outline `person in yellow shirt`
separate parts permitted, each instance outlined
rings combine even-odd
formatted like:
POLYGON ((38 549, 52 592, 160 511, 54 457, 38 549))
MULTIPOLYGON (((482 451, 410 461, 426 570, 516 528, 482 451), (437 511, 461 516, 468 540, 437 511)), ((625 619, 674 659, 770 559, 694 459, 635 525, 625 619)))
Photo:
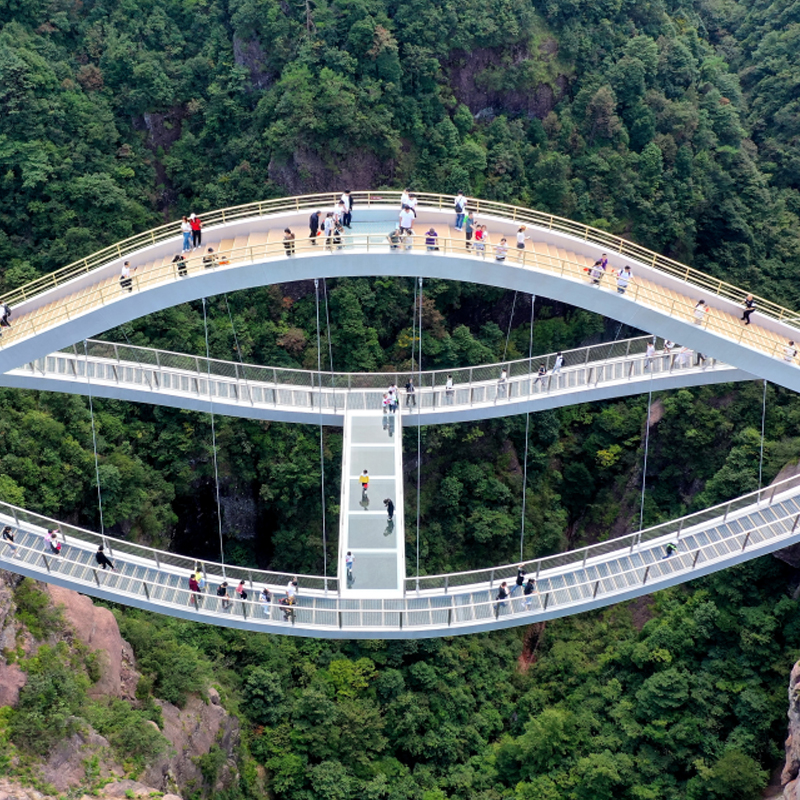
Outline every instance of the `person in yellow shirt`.
POLYGON ((361 484, 362 492, 362 497, 366 496, 368 488, 369 480, 368 471, 365 469, 359 478, 361 484))

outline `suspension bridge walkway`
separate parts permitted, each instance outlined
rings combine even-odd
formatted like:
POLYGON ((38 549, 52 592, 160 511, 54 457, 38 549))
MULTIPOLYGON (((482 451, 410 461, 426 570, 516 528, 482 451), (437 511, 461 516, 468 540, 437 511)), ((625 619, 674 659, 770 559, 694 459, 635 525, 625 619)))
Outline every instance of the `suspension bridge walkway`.
MULTIPOLYGON (((700 577, 787 546, 800 540, 800 478, 796 477, 732 501, 640 532, 524 564, 526 572, 537 580, 537 592, 527 598, 518 591, 502 604, 496 601, 497 586, 505 580, 511 588, 518 566, 514 564, 467 572, 402 579, 402 591, 374 591, 364 597, 342 585, 340 579, 261 571, 200 561, 116 539, 62 523, 0 502, 0 523, 11 525, 17 532, 15 553, 8 545, 0 548, 0 567, 96 597, 186 619, 255 631, 326 638, 366 639, 421 638, 472 633, 542 621, 605 606, 700 577), (231 585, 244 579, 249 599, 224 601, 214 590, 225 579, 231 585), (296 604, 288 607, 276 602, 287 582, 297 579, 299 586, 296 604), (196 595, 188 590, 187 576, 199 568, 208 582, 205 592, 196 595), (48 529, 59 528, 64 544, 59 555, 53 554, 43 538, 48 529), (102 544, 117 570, 102 570, 94 559, 97 545, 102 544), (677 543, 677 553, 665 559, 665 545, 677 543), (260 589, 270 588, 271 602, 260 600, 260 589)), ((358 581, 359 559, 355 566, 358 581)))
POLYGON ((13 325, 0 339, 0 374, 5 385, 114 397, 248 416, 344 425, 345 439, 337 577, 281 574, 205 562, 100 535, 0 502, 0 521, 16 530, 16 545, 1 548, 0 566, 109 600, 214 624, 295 635, 347 638, 413 638, 469 633, 548 619, 614 603, 713 572, 799 541, 800 488, 794 478, 723 505, 641 532, 524 564, 539 588, 535 595, 496 600, 498 585, 516 576, 516 564, 447 575, 406 577, 399 427, 511 414, 657 389, 760 377, 795 390, 800 386, 793 341, 800 340, 797 314, 759 297, 752 326, 739 321, 746 292, 601 231, 519 207, 474 200, 469 205, 489 231, 489 240, 480 249, 451 227, 453 197, 420 194, 415 236, 392 242, 386 234, 395 225, 399 193, 354 193, 357 223, 338 243, 303 239, 308 213, 330 207, 337 197, 316 195, 246 205, 205 215, 203 250, 177 263, 181 240, 178 225, 168 225, 119 243, 2 297, 13 309, 13 325), (388 420, 375 408, 382 391, 361 376, 276 370, 87 340, 97 333, 176 304, 236 290, 299 280, 363 275, 442 278, 498 286, 566 302, 665 336, 706 357, 699 365, 676 353, 647 358, 640 340, 629 340, 624 351, 570 351, 561 370, 547 357, 509 363, 506 380, 498 380, 498 364, 470 369, 468 376, 458 375, 451 393, 441 373, 414 373, 420 381, 417 412, 388 420), (611 267, 632 266, 634 278, 621 292, 611 272, 592 272, 592 265, 606 252, 611 267), (249 598, 229 601, 212 591, 222 581, 245 581, 249 598), (395 525, 363 501, 384 493, 396 499, 395 525), (287 607, 274 601, 295 578, 299 586, 296 604, 287 607), (102 570, 93 555, 101 542, 117 569, 102 570), (206 591, 193 594, 187 577, 197 569, 205 576, 206 591), (65 545, 56 555, 43 536, 57 527, 65 545), (66 341, 85 341, 84 351, 58 352, 66 341), (512 247, 521 224, 527 225, 525 248, 512 247), (366 496, 360 490, 362 463, 372 478, 366 496), (348 550, 357 557, 348 581, 343 562, 348 550), (130 283, 119 281, 123 260, 132 268, 130 283), (283 241, 285 227, 295 228, 297 240, 283 241), (437 229, 435 241, 425 241, 428 226, 437 229), (261 588, 269 589, 272 599, 258 597, 261 588), (671 541, 678 552, 664 558, 671 541), (543 358, 547 378, 537 376, 543 358), (709 310, 696 310, 701 298, 709 310))
POLYGON ((54 353, 0 375, 0 386, 88 395, 225 414, 238 417, 342 426, 345 410, 380 411, 387 387, 392 383, 402 388, 410 376, 417 382, 415 413, 405 415, 404 425, 452 423, 505 416, 647 392, 754 379, 749 373, 677 347, 665 354, 663 340, 656 340, 658 351, 654 358, 647 358, 646 347, 654 338, 646 336, 563 351, 563 367, 554 372, 557 353, 470 368, 409 373, 330 373, 258 366, 94 340, 54 353), (507 374, 506 382, 498 383, 503 368, 507 374), (453 380, 452 391, 447 388, 448 377, 453 380))

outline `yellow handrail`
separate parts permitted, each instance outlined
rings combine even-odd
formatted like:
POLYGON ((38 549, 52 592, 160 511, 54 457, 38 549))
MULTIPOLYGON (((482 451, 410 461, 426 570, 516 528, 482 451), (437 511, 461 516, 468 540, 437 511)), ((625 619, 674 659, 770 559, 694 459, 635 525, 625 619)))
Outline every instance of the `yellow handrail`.
MULTIPOLYGON (((696 286, 704 292, 740 304, 747 292, 733 285, 658 254, 621 237, 564 218, 509 204, 470 198, 467 205, 479 214, 502 217, 516 223, 532 225, 570 235, 641 262, 664 273, 696 286)), ((69 280, 132 254, 144 247, 180 236, 180 223, 175 221, 116 243, 85 258, 26 284, 5 295, 2 300, 12 307, 69 280)), ((255 202, 214 211, 200 215, 206 228, 236 220, 262 216, 266 214, 323 208, 338 201, 339 193, 323 193, 255 202)), ((352 193, 355 208, 397 206, 401 196, 397 190, 383 192, 361 191, 352 193)), ((797 313, 764 298, 756 297, 757 308, 762 315, 776 319, 793 321, 799 318, 797 313)), ((453 208, 455 198, 451 195, 417 192, 420 210, 428 205, 437 209, 453 208)))
MULTIPOLYGON (((127 293, 117 285, 117 275, 103 285, 91 286, 74 298, 67 297, 50 308, 36 309, 16 321, 0 340, 0 347, 5 347, 20 338, 40 333, 84 312, 117 299, 127 293)), ((188 257, 181 268, 188 274, 267 259, 285 260, 287 251, 283 241, 216 251, 210 263, 206 254, 188 257)), ((765 334, 756 326, 732 325, 731 321, 711 310, 702 322, 702 327, 732 340, 745 343, 774 357, 783 356, 783 343, 765 334)), ((574 258, 560 258, 531 251, 512 248, 507 251, 506 261, 554 273, 575 281, 586 282, 590 280, 585 265, 574 258)), ((665 292, 645 286, 634 279, 627 291, 627 295, 641 304, 680 319, 693 321, 694 301, 687 297, 672 298, 665 292)), ((390 246, 386 236, 375 234, 343 235, 341 245, 330 244, 320 237, 315 245, 305 237, 292 242, 293 253, 307 252, 324 256, 325 251, 356 247, 361 249, 385 252, 390 246)), ((139 275, 134 268, 131 277, 133 291, 138 291, 179 280, 178 264, 170 263, 148 269, 139 275)), ((440 253, 466 253, 466 240, 438 237, 437 245, 440 253)), ((497 244, 488 243, 483 251, 487 264, 492 263, 497 244)), ((423 235, 416 235, 412 249, 418 252, 427 250, 423 235)), ((470 251, 476 258, 480 257, 474 243, 470 251)), ((407 244, 399 244, 396 250, 407 249, 407 244)))

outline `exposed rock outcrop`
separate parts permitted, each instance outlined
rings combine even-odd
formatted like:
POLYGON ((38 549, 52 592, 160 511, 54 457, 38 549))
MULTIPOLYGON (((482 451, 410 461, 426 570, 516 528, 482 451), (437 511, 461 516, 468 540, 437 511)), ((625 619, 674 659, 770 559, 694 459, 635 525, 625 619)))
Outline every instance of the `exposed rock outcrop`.
POLYGON ((94 605, 90 598, 65 588, 48 584, 47 589, 54 604, 62 607, 65 619, 80 640, 101 658, 101 678, 88 690, 92 697, 108 696, 133 699, 139 675, 135 670, 135 662, 131 646, 122 639, 117 623, 112 613, 106 608, 94 605))
MULTIPOLYGON (((117 782, 113 782, 100 789, 93 792, 91 796, 83 795, 79 800, 118 800, 118 798, 137 797, 150 797, 154 794, 159 794, 153 788, 134 781, 123 780, 117 782)), ((25 787, 14 781, 0 778, 0 800, 60 800, 60 798, 45 794, 37 790, 25 787)), ((183 800, 180 796, 173 794, 164 794, 159 800, 183 800)))
POLYGON ((788 714, 789 721, 787 738, 785 742, 785 765, 781 777, 781 783, 783 787, 783 800, 800 800, 800 757, 800 661, 794 665, 790 675, 788 694, 789 703, 788 714))

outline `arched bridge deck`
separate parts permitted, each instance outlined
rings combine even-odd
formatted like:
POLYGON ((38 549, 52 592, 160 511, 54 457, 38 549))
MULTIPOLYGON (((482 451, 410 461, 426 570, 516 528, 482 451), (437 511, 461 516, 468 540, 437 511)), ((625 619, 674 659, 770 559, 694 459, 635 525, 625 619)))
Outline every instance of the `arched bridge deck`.
POLYGON ((14 309, 14 326, 0 340, 0 372, 45 356, 68 341, 78 341, 138 317, 189 300, 267 284, 322 277, 391 275, 424 276, 494 285, 545 296, 597 312, 644 330, 654 331, 739 368, 793 389, 800 389, 800 372, 785 351, 787 340, 800 340, 796 313, 759 297, 753 325, 745 326, 738 320, 745 291, 598 230, 526 209, 476 200, 470 203, 490 232, 491 242, 480 255, 451 228, 453 198, 439 195, 421 195, 413 244, 392 251, 385 235, 372 232, 377 228, 385 231, 396 219, 398 193, 355 193, 355 224, 339 247, 328 249, 303 237, 309 211, 331 204, 332 196, 307 196, 213 212, 206 217, 205 238, 217 251, 209 263, 199 255, 189 259, 184 276, 170 260, 181 248, 177 225, 169 225, 123 242, 6 296, 14 309), (606 251, 613 267, 631 264, 635 277, 625 294, 618 294, 610 274, 593 286, 585 268, 606 251), (121 289, 118 280, 122 258, 129 259, 134 270, 131 292, 121 289), (531 240, 523 251, 513 248, 514 233, 521 222, 527 223, 531 240), (287 224, 300 234, 289 258, 280 237, 287 224), (440 232, 436 250, 427 250, 423 231, 432 224, 440 232), (708 302, 712 309, 697 325, 692 310, 700 297, 708 302), (503 262, 495 261, 500 236, 507 236, 512 246, 503 262))
POLYGON ((402 597, 344 598, 336 579, 300 575, 298 601, 287 617, 275 600, 292 575, 229 567, 157 551, 66 525, 59 525, 66 541, 60 556, 49 554, 41 535, 57 522, 0 502, 0 521, 17 529, 16 554, 7 546, 0 548, 1 567, 94 596, 182 618, 256 631, 327 638, 420 638, 472 633, 541 621, 605 606, 700 577, 787 546, 800 540, 800 479, 796 477, 725 504, 634 534, 525 564, 528 572, 538 578, 538 592, 528 602, 518 593, 499 607, 494 598, 500 581, 514 582, 515 566, 511 565, 470 572, 407 579, 402 597), (231 585, 244 578, 249 594, 247 601, 235 600, 226 609, 213 591, 224 576, 231 585), (188 572, 198 567, 205 573, 209 586, 192 606, 187 585, 188 572), (92 557, 99 542, 116 563, 116 572, 100 570, 92 557), (265 584, 273 591, 273 602, 261 604, 257 594, 265 584), (664 558, 666 542, 677 542, 678 553, 664 558))
POLYGON ((447 423, 499 417, 645 392, 752 379, 753 375, 710 359, 698 363, 695 353, 676 350, 665 354, 660 340, 658 354, 650 360, 644 353, 651 336, 631 339, 573 349, 563 353, 564 367, 554 374, 556 354, 470 368, 409 373, 329 373, 256 366, 113 343, 90 341, 69 351, 57 352, 0 376, 0 386, 66 392, 205 411, 247 418, 341 425, 345 410, 380 410, 384 391, 392 381, 402 389, 409 376, 420 382, 415 395, 417 404, 404 421, 406 425, 447 423), (497 381, 504 366, 509 378, 503 385, 497 381), (452 393, 445 388, 449 375, 454 380, 452 393), (537 376, 541 365, 547 370, 545 377, 537 376))

